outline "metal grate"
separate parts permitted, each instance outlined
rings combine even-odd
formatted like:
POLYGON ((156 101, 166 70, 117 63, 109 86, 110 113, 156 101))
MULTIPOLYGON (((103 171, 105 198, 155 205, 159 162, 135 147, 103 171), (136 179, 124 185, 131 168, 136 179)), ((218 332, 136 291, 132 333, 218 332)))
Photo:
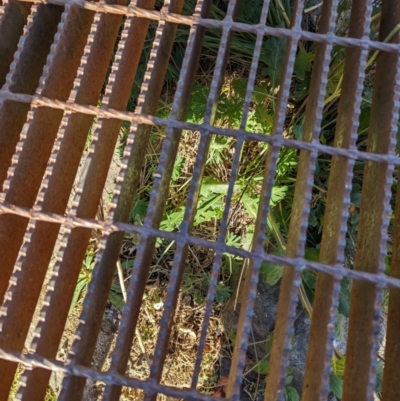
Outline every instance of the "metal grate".
POLYGON ((0 247, 1 251, 0 296, 4 300, 0 315, 0 400, 7 400, 19 362, 24 366, 18 400, 43 400, 52 370, 65 375, 59 400, 80 400, 87 378, 105 382, 104 400, 119 400, 122 385, 144 390, 146 400, 155 400, 158 394, 189 400, 213 400, 196 389, 223 254, 227 252, 249 260, 226 397, 239 400, 261 262, 273 262, 286 266, 282 280, 265 400, 284 400, 284 387, 299 288, 304 269, 318 272, 302 400, 327 400, 334 331, 341 278, 353 279, 343 400, 373 401, 381 305, 382 289, 390 288, 382 401, 400 400, 400 247, 399 240, 400 200, 396 203, 391 276, 384 275, 393 174, 400 164, 395 148, 399 110, 400 55, 399 36, 383 41, 400 21, 400 1, 383 0, 379 40, 371 40, 369 36, 373 0, 353 0, 348 37, 334 35, 339 0, 324 0, 317 34, 301 29, 304 0, 293 1, 291 29, 265 25, 270 1, 265 0, 259 24, 251 25, 235 21, 239 0, 230 0, 224 20, 209 19, 210 0, 198 0, 193 16, 181 15, 183 0, 168 0, 160 11, 154 10, 154 0, 99 2, 79 0, 13 1, 3 2, 0 18, 0 168, 0 247), (161 384, 161 377, 188 249, 192 245, 214 250, 214 258, 191 389, 181 389, 161 384), (149 377, 145 382, 125 374, 157 237, 177 241, 159 334, 149 377), (246 140, 261 141, 269 145, 254 240, 250 251, 226 245, 225 240, 235 180, 238 173, 241 148, 246 140), (192 231, 202 177, 212 134, 236 138, 235 152, 218 241, 195 237, 192 231), (103 373, 90 367, 124 233, 136 233, 141 236, 109 370, 103 373), (271 137, 245 130, 263 38, 269 35, 288 39, 271 137), (221 90, 233 32, 248 32, 257 36, 244 102, 241 129, 214 127, 215 110, 221 90), (300 154, 286 256, 268 254, 264 248, 267 219, 280 147, 296 148, 300 154), (165 232, 159 229, 183 129, 201 133, 182 225, 178 232, 165 232), (302 140, 294 140, 283 135, 295 57, 300 39, 317 43, 302 140), (93 229, 102 232, 93 275, 85 300, 68 363, 55 360, 82 262, 93 229), (319 154, 332 156, 332 161, 319 262, 306 261, 304 253, 316 159, 319 154), (203 124, 192 124, 185 119, 206 28, 222 30, 203 124), (153 125, 165 128, 166 133, 143 226, 127 223, 153 125), (319 142, 330 57, 333 46, 345 47, 345 63, 334 147, 319 142), (163 119, 155 116, 178 24, 191 28, 170 117, 163 119), (358 243, 354 269, 344 268, 344 252, 354 161, 365 161, 358 243), (132 123, 107 220, 95 219, 122 120, 132 123), (367 151, 358 150, 356 144, 367 57, 372 49, 380 52, 377 58, 367 151), (125 112, 150 20, 159 23, 135 112, 125 112), (61 244, 29 353, 22 352, 60 228, 64 227, 61 244), (97 118, 82 177, 69 212, 65 211, 93 119, 97 118), (96 107, 119 33, 120 38, 100 107, 96 107))

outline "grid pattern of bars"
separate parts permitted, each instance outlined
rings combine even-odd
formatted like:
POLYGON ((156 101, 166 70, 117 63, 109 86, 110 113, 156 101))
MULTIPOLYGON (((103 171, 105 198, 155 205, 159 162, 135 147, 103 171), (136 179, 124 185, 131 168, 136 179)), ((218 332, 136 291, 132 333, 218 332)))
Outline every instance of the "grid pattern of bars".
POLYGON ((78 0, 10 1, 3 3, 0 15, 0 163, 0 248, 1 252, 0 297, 4 299, 0 313, 0 400, 7 400, 18 362, 25 365, 18 400, 43 400, 51 371, 65 373, 59 400, 80 400, 87 377, 105 382, 104 400, 118 400, 123 386, 143 388, 146 400, 155 400, 159 393, 182 399, 212 400, 196 389, 223 252, 249 259, 227 393, 229 399, 239 400, 260 267, 264 261, 286 265, 282 281, 265 400, 284 400, 284 385, 302 271, 308 268, 319 273, 315 297, 302 400, 326 400, 328 392, 335 320, 341 279, 348 276, 353 282, 343 400, 372 401, 376 370, 374 354, 377 350, 382 290, 389 287, 390 294, 382 400, 400 400, 400 229, 400 199, 396 202, 391 277, 384 274, 393 172, 400 164, 395 148, 399 109, 400 57, 399 34, 388 43, 383 41, 400 21, 400 1, 383 0, 379 41, 371 41, 369 35, 373 0, 353 0, 348 37, 334 36, 338 0, 324 0, 317 34, 301 30, 304 0, 293 1, 291 29, 268 27, 266 21, 270 0, 265 0, 259 24, 250 25, 234 21, 240 0, 230 0, 224 20, 209 19, 210 0, 198 0, 193 16, 181 16, 183 0, 167 0, 160 11, 154 11, 154 0, 132 0, 128 7, 120 0, 111 2, 78 0), (179 389, 159 384, 188 250, 191 244, 214 250, 214 259, 191 389, 179 389), (124 376, 157 236, 176 241, 177 246, 171 270, 162 320, 149 379, 144 381, 124 376), (251 251, 225 245, 229 213, 244 140, 262 141, 269 144, 255 234, 251 251), (234 137, 237 142, 218 241, 213 242, 191 235, 201 181, 212 134, 234 137), (90 366, 119 251, 125 233, 139 233, 140 240, 109 372, 98 372, 90 366), (269 35, 287 38, 287 48, 271 137, 245 131, 264 36, 269 35), (222 87, 232 34, 236 31, 255 33, 256 41, 247 87, 240 130, 214 127, 215 109, 222 87), (279 150, 283 146, 299 149, 300 157, 286 256, 269 255, 264 249, 266 225, 279 150), (196 130, 201 135, 182 224, 178 233, 159 230, 182 130, 196 130), (286 139, 283 133, 294 62, 300 39, 317 43, 302 140, 286 139), (92 230, 101 230, 100 247, 68 364, 55 360, 80 268, 92 230), (316 159, 320 153, 333 156, 319 263, 303 258, 316 159), (206 28, 220 29, 222 33, 203 124, 198 125, 184 121, 206 28), (165 127, 166 133, 144 224, 140 226, 127 223, 153 125, 165 127), (334 45, 345 46, 346 54, 334 147, 319 142, 330 55, 334 45), (190 26, 190 35, 169 119, 154 117, 178 24, 190 26), (355 269, 344 268, 344 251, 354 160, 366 161, 355 269), (108 218, 105 222, 94 219, 122 121, 132 123, 108 218), (367 152, 355 148, 367 57, 370 50, 378 50, 367 152), (125 112, 150 20, 159 22, 135 113, 125 112), (61 225, 66 228, 29 354, 22 353, 29 327, 61 225), (93 118, 97 119, 83 175, 68 215, 64 213, 93 118), (121 23, 123 28, 101 107, 96 107, 121 23))

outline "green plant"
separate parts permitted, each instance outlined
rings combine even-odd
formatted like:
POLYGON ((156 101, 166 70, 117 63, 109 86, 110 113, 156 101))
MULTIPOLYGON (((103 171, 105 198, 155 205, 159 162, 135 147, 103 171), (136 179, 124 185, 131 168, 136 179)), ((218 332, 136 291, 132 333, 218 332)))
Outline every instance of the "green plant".
MULTIPOLYGON (((69 313, 73 311, 80 299, 84 296, 87 291, 95 264, 95 259, 96 253, 93 251, 89 251, 86 255, 84 260, 82 266, 75 289, 70 308, 69 313)), ((121 289, 119 285, 114 283, 109 293, 109 301, 117 307, 121 310, 124 304, 122 296, 121 289)), ((126 262, 122 264, 125 269, 129 266, 126 262)))
POLYGON ((79 275, 77 284, 75 289, 70 308, 69 313, 71 313, 76 306, 83 294, 86 293, 88 287, 91 279, 91 275, 95 264, 95 251, 89 251, 85 257, 82 266, 81 271, 79 275))

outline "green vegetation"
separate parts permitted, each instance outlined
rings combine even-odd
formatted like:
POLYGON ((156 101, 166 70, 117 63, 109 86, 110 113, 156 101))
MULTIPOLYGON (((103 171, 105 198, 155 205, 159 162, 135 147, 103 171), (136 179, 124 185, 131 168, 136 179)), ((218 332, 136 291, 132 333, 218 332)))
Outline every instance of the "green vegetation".
MULTIPOLYGON (((249 249, 255 230, 255 220, 260 198, 268 144, 247 140, 241 150, 241 160, 233 195, 226 241, 228 245, 249 249)), ((194 224, 194 234, 214 241, 218 238, 219 225, 223 214, 236 141, 233 137, 213 135, 202 181, 194 224)), ((263 42, 257 75, 245 130, 271 136, 275 111, 276 95, 281 79, 286 39, 267 36, 263 42)), ((236 31, 233 36, 225 80, 219 100, 214 125, 237 130, 240 126, 249 70, 255 43, 255 35, 236 31)), ((269 252, 278 255, 285 255, 299 156, 298 150, 285 148, 280 149, 271 200, 267 234, 269 252)), ((199 134, 195 132, 184 132, 173 172, 169 196, 160 228, 166 231, 177 231, 183 219, 199 134)), ((315 43, 300 42, 296 58, 284 131, 284 137, 301 140, 315 50, 315 43)), ((305 254, 307 259, 318 262, 323 225, 331 160, 331 156, 319 155, 316 165, 305 254)), ((221 36, 221 31, 210 29, 206 33, 199 71, 193 91, 187 120, 193 123, 201 123, 204 117, 210 82, 221 36)), ((320 138, 322 144, 333 145, 344 66, 344 48, 336 45, 332 52, 320 138)), ((198 305, 205 302, 211 265, 207 250, 192 247, 189 254, 191 268, 186 270, 183 277, 182 293, 198 305)), ((151 151, 143 169, 142 182, 133 202, 130 223, 142 224, 146 212, 164 132, 154 127, 151 140, 151 151)), ((180 72, 189 30, 179 26, 157 115, 163 118, 169 117, 174 91, 180 72)), ((357 236, 364 163, 355 162, 354 176, 345 252, 348 268, 352 267, 357 236)), ((365 150, 371 105, 376 53, 371 52, 366 72, 357 144, 359 150, 365 150)), ((240 258, 225 254, 216 293, 216 311, 220 310, 221 305, 235 295, 230 280, 234 272, 242 269, 245 262, 240 258)), ((175 242, 159 239, 150 280, 168 278, 170 265, 175 248, 175 242)), ((152 21, 128 108, 134 110, 157 25, 152 21)), ((290 0, 272 0, 267 25, 286 28, 290 19, 290 0)), ((350 302, 350 281, 343 278, 339 300, 338 339, 344 334, 343 321, 349 316, 350 302)), ((262 0, 243 1, 238 14, 239 21, 255 24, 259 22, 262 0)), ((339 359, 335 356, 332 361, 331 389, 337 398, 341 398, 345 356, 339 359)), ((75 306, 89 283, 94 255, 92 251, 85 260, 71 308, 75 306)), ((303 301, 312 305, 316 284, 316 272, 305 271, 302 282, 303 301)), ((340 4, 337 20, 337 34, 343 36, 347 33, 351 0, 343 0, 340 4)), ((281 265, 265 263, 260 267, 267 284, 274 285, 282 278, 283 269, 281 265)), ((212 18, 223 19, 227 6, 227 0, 216 0, 211 11, 212 18)), ((318 12, 305 14, 302 29, 317 30, 318 12)), ((379 27, 380 3, 375 3, 370 36, 376 39, 379 27)), ((114 283, 109 300, 120 309, 123 304, 121 289, 114 283)), ((130 124, 123 123, 121 137, 116 151, 121 158, 130 124)), ((290 374, 286 384, 286 399, 293 401, 300 399, 292 385, 290 374)), ((133 251, 122 257, 124 270, 128 276, 134 256, 133 251)), ((255 363, 252 367, 260 374, 267 374, 269 364, 266 360, 255 363)), ((191 15, 195 2, 185 0, 184 13, 191 15)), ((137 237, 131 236, 125 240, 133 249, 137 244, 137 237)), ((308 0, 305 8, 315 5, 316 1, 308 0)), ((390 252, 386 263, 390 271, 390 252)))

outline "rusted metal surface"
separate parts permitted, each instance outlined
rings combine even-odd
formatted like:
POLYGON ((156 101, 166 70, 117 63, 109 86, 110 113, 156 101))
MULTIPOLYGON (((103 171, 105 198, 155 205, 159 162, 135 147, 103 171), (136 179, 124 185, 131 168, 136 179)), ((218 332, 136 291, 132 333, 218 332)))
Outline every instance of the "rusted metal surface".
MULTIPOLYGON (((8 173, 9 178, 4 182, 2 196, 4 200, 19 206, 32 207, 40 186, 62 116, 62 111, 49 108, 31 107, 8 173)), ((68 5, 62 15, 58 30, 39 83, 37 93, 66 101, 69 96, 94 16, 93 12, 68 5)), ((16 264, 14 277, 14 281, 5 297, 1 319, 0 343, 2 347, 22 350, 47 269, 47 265, 31 258, 32 268, 25 268, 24 263, 16 264)), ((12 271, 29 220, 18 216, 4 215, 0 217, 0 247, 2 251, 2 288, 4 290, 12 271)), ((1 397, 8 398, 6 390, 12 382, 17 365, 1 360, 0 370, 5 372, 0 387, 1 397)), ((52 248, 49 245, 47 253, 51 256, 52 248)), ((32 235, 28 232, 28 241, 32 235)), ((5 296, 3 291, 0 296, 5 296)), ((94 89, 90 86, 90 92, 94 89)))
MULTIPOLYGON (((274 348, 271 355, 271 372, 265 397, 267 401, 283 398, 285 378, 288 365, 288 353, 290 344, 297 303, 293 301, 301 283, 301 271, 294 270, 290 267, 285 267, 282 283, 277 314, 276 327, 274 333, 274 348)), ((287 250, 287 255, 293 257, 304 257, 312 188, 317 156, 316 152, 301 151, 291 217, 287 250)), ((332 45, 318 44, 316 48, 310 92, 308 99, 303 131, 303 140, 312 143, 319 143, 319 134, 322 118, 332 45)), ((335 27, 337 1, 324 1, 320 22, 319 32, 331 35, 335 27)), ((314 370, 312 376, 318 383, 322 383, 321 377, 314 372, 323 372, 323 366, 318 370, 314 370)), ((304 400, 311 399, 307 393, 307 386, 302 395, 304 400)), ((324 353, 319 353, 319 358, 324 362, 324 353)), ((322 397, 320 388, 316 398, 322 397)), ((326 340, 322 345, 325 351, 326 340)), ((338 249, 332 246, 333 251, 338 249)), ((310 365, 306 366, 310 371, 310 365)))
MULTIPOLYGON (((14 55, 13 63, 7 68, 8 74, 2 90, 9 92, 33 95, 38 85, 52 43, 63 11, 63 7, 52 5, 33 5, 27 24, 24 28, 23 35, 19 40, 17 51, 14 55)), ((29 109, 29 105, 4 99, 0 99, 0 180, 1 186, 7 177, 7 171, 10 165, 23 126, 26 120, 29 109)), ((6 7, 2 20, 2 25, 9 19, 14 30, 19 22, 13 18, 9 17, 9 13, 13 14, 11 10, 6 7)), ((8 58, 5 53, 1 60, 8 58)), ((1 298, 5 293, 0 290, 1 298)))
POLYGON ((142 389, 146 400, 154 401, 159 393, 182 399, 213 400, 196 389, 223 255, 225 251, 248 260, 241 309, 226 397, 239 401, 261 262, 271 262, 285 266, 282 282, 265 399, 282 401, 301 276, 305 268, 318 272, 302 399, 315 401, 327 399, 340 280, 344 277, 353 280, 351 309, 343 400, 372 401, 376 369, 376 349, 383 288, 390 287, 387 341, 383 394, 383 401, 397 400, 400 395, 400 378, 397 366, 400 355, 400 319, 399 226, 400 202, 396 203, 391 278, 384 273, 393 170, 400 165, 400 159, 394 150, 399 110, 400 39, 398 34, 388 44, 383 41, 400 21, 399 2, 383 0, 379 40, 370 41, 369 32, 373 0, 353 0, 349 36, 334 36, 338 0, 324 1, 317 33, 301 30, 304 0, 296 0, 292 5, 292 21, 289 29, 266 26, 270 0, 265 0, 259 24, 250 25, 234 21, 240 0, 230 0, 224 20, 209 19, 211 0, 199 0, 192 15, 181 16, 183 0, 165 1, 161 11, 154 10, 154 0, 121 1, 47 0, 46 4, 30 1, 9 1, 0 15, 0 95, 0 182, 4 185, 0 197, 0 297, 3 301, 0 313, 0 400, 7 400, 18 362, 25 366, 17 399, 43 400, 52 370, 65 374, 59 399, 65 401, 81 399, 87 377, 106 383, 103 400, 119 400, 122 385, 142 389), (192 244, 215 252, 191 388, 179 389, 160 384, 187 253, 192 244), (177 242, 149 378, 143 381, 125 375, 157 236, 177 242), (269 144, 252 250, 233 248, 225 243, 235 181, 239 172, 240 155, 245 139, 269 144), (212 134, 236 138, 235 151, 219 236, 216 242, 194 236, 192 230, 203 172, 212 134), (272 135, 266 136, 245 130, 253 92, 262 42, 267 34, 288 39, 272 135), (90 367, 124 233, 141 235, 109 370, 101 373, 90 367), (214 128, 214 114, 223 83, 231 37, 235 31, 253 33, 256 40, 243 109, 240 129, 214 128), (298 148, 300 155, 286 256, 271 255, 265 251, 266 227, 280 147, 298 148), (159 231, 182 130, 199 131, 200 140, 180 232, 159 231), (295 59, 300 39, 317 43, 302 140, 289 139, 283 135, 295 59), (65 364, 55 360, 87 245, 93 229, 101 231, 100 246, 69 361, 65 364), (316 159, 321 154, 333 156, 319 262, 306 261, 304 253, 316 159), (221 29, 221 38, 203 124, 194 124, 185 121, 206 28, 221 29), (127 223, 152 129, 156 124, 167 129, 143 227, 127 223), (323 145, 319 140, 331 51, 334 45, 346 47, 345 64, 334 146, 323 145), (191 27, 183 65, 169 118, 155 117, 178 23, 191 27), (360 223, 354 271, 344 267, 344 249, 354 161, 365 161, 360 223), (95 219, 122 121, 131 122, 127 144, 106 222, 95 219), (367 58, 370 50, 379 50, 376 66, 367 151, 360 151, 355 147, 367 58), (126 110, 150 21, 156 21, 158 25, 137 107, 133 113, 126 110), (40 318, 28 355, 21 354, 61 226, 64 230, 58 257, 52 272, 40 318), (91 124, 97 117, 88 154, 70 211, 65 212, 91 124), (101 106, 97 106, 118 33, 120 38, 101 106))
POLYGON ((9 68, 14 58, 14 54, 17 49, 19 40, 23 32, 24 27, 26 24, 31 7, 31 3, 21 3, 17 1, 11 1, 4 5, 5 9, 0 16, 0 87, 4 85, 7 73, 9 72, 9 68))
MULTIPOLYGON (((359 280, 352 283, 351 303, 345 372, 346 376, 343 391, 343 400, 348 401, 356 399, 363 400, 372 400, 375 383, 377 360, 376 354, 379 347, 378 339, 380 320, 383 288, 378 284, 366 283, 359 280)), ((392 164, 367 162, 364 171, 359 229, 355 263, 354 269, 373 273, 384 272, 387 248, 391 191, 394 167, 392 164)), ((377 59, 374 83, 371 116, 369 124, 367 151, 371 153, 390 154, 395 154, 395 147, 399 112, 400 80, 400 56, 381 52, 377 59)), ((399 22, 400 14, 400 4, 391 4, 387 1, 382 8, 382 22, 380 26, 379 39, 383 41, 399 22)), ((398 33, 393 39, 395 43, 400 43, 400 37, 398 33)))
MULTIPOLYGON (((319 400, 323 382, 328 382, 331 364, 333 328, 331 310, 337 308, 339 285, 341 276, 339 272, 336 276, 323 274, 318 274, 309 342, 315 345, 309 348, 307 358, 303 396, 303 400, 319 400)), ((344 264, 344 248, 347 229, 348 210, 350 203, 350 195, 353 172, 354 161, 346 158, 334 157, 332 161, 327 199, 327 208, 325 212, 323 236, 320 254, 320 261, 333 266, 344 264)), ((335 146, 346 149, 354 149, 357 137, 357 130, 359 122, 360 106, 368 50, 346 49, 345 65, 343 79, 342 95, 339 103, 338 118, 335 135, 335 146)), ((362 38, 368 35, 372 1, 367 8, 364 1, 354 1, 352 7, 352 19, 360 18, 361 24, 354 23, 350 25, 349 36, 353 37, 362 38)))
MULTIPOLYGON (((73 114, 65 113, 58 132, 58 136, 50 158, 52 162, 48 166, 34 208, 56 213, 64 213, 92 122, 92 116, 80 114, 73 114)), ((68 101, 96 105, 100 94, 121 22, 123 17, 116 15, 97 13, 91 28, 73 89, 68 101)), ((46 313, 46 320, 41 322, 40 326, 36 329, 37 335, 30 349, 46 357, 55 357, 63 330, 70 302, 69 291, 74 288, 79 270, 75 274, 72 269, 66 275, 64 270, 58 272, 59 281, 54 282, 54 295, 46 313)), ((21 283, 28 282, 25 278, 35 274, 38 281, 38 266, 43 266, 42 275, 46 272, 57 237, 60 226, 43 222, 38 222, 30 225, 26 234, 23 248, 16 265, 22 270, 19 279, 21 283)), ((37 369, 33 371, 25 371, 25 387, 21 388, 21 399, 38 400, 43 399, 48 384, 49 372, 37 369)), ((38 297, 41 286, 37 286, 35 294, 31 286, 29 290, 31 297, 38 297)), ((23 285, 19 285, 21 297, 25 297, 23 285)))

